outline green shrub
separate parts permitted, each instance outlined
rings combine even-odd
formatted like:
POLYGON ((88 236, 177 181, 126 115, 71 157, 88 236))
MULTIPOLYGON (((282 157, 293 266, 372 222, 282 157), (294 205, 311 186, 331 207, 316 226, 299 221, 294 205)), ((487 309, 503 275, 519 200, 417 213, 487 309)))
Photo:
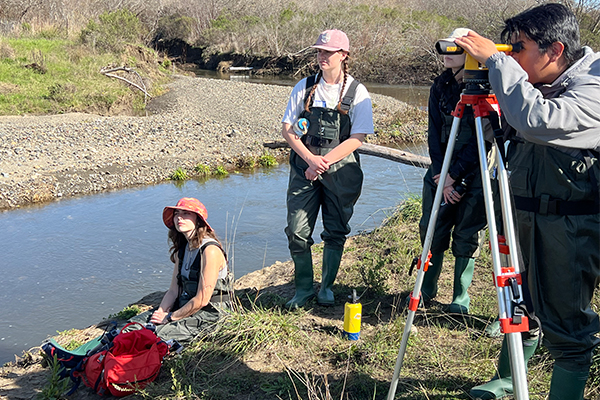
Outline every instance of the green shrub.
POLYGON ((366 252, 364 259, 360 261, 359 269, 360 275, 364 284, 374 293, 378 295, 382 295, 386 293, 388 288, 387 280, 391 274, 391 272, 387 265, 387 259, 376 256, 366 252))
POLYGON ((194 23, 194 19, 188 16, 184 16, 177 14, 172 15, 160 18, 156 30, 155 37, 159 39, 170 40, 178 39, 184 41, 189 41, 194 23))
POLYGON ((89 21, 87 25, 80 33, 80 39, 82 43, 90 45, 92 48, 97 49, 102 52, 122 52, 127 43, 137 43, 140 41, 143 29, 138 17, 130 11, 125 9, 103 13, 98 17, 98 21, 93 20, 89 21))

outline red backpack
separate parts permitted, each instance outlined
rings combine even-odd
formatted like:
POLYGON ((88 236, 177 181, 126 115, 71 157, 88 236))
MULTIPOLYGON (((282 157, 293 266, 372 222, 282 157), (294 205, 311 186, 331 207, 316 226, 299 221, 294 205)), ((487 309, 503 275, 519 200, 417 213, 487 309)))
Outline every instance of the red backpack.
MULTIPOLYGON (((118 397, 122 397, 133 393, 137 390, 144 388, 147 384, 155 380, 158 375, 163 359, 169 350, 169 346, 163 341, 151 330, 145 328, 118 334, 114 339, 110 348, 97 353, 85 358, 81 364, 71 372, 74 379, 81 378, 84 384, 93 389, 98 395, 111 394, 118 397)), ((122 330, 133 324, 142 325, 137 323, 129 323, 122 330)))

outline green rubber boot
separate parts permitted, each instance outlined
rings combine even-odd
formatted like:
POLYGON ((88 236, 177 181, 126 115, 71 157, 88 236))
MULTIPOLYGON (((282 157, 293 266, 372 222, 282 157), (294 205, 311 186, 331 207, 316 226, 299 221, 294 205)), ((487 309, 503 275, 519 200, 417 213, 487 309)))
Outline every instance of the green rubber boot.
POLYGON ((468 288, 470 285, 472 280, 474 269, 474 259, 467 257, 456 257, 455 262, 454 273, 453 300, 449 307, 449 311, 452 313, 469 314, 469 307, 470 299, 468 293, 468 288))
POLYGON ((317 303, 326 306, 333 306, 335 301, 332 287, 337 275, 341 261, 343 249, 337 249, 325 246, 323 250, 322 278, 321 282, 321 286, 317 296, 317 303))
POLYGON ((444 252, 432 254, 429 264, 428 269, 425 273, 422 284, 421 289, 422 300, 429 300, 433 298, 437 295, 438 287, 438 280, 441 272, 444 256, 444 252))
MULTIPOLYGON (((490 399, 499 399, 512 394, 513 392, 512 375, 507 341, 506 336, 503 341, 498 363, 497 372, 491 380, 484 384, 473 387, 469 394, 475 399, 489 400, 490 399)), ((533 355, 540 339, 536 338, 534 339, 528 339, 523 341, 523 350, 526 370, 528 361, 533 355)))
POLYGON ((589 371, 570 371, 560 367, 554 364, 548 400, 583 400, 584 392, 589 371))
POLYGON ((295 294, 293 298, 286 303, 285 307, 289 309, 293 309, 304 306, 308 301, 314 297, 313 282, 313 273, 312 256, 310 250, 308 252, 291 255, 294 263, 295 271, 295 294))

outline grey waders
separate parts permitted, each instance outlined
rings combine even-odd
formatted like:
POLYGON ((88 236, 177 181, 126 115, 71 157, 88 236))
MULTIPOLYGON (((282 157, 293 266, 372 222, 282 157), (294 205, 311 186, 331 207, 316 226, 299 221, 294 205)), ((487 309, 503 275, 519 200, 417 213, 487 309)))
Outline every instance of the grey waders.
MULTIPOLYGON (((489 382, 472 388, 469 394, 474 398, 483 400, 492 399, 500 399, 513 393, 513 388, 511 366, 507 341, 505 336, 503 341, 496 374, 489 382)), ((527 361, 533 356, 538 344, 539 338, 523 340, 523 351, 525 366, 527 366, 527 361)))
POLYGON ((337 275, 341 261, 343 250, 324 246, 323 252, 322 273, 322 277, 321 286, 317 298, 318 304, 328 306, 334 305, 334 295, 332 289, 332 287, 337 275))
POLYGON ((313 282, 313 268, 311 251, 305 252, 296 254, 292 254, 292 259, 294 263, 295 271, 295 294, 293 298, 286 303, 285 307, 289 309, 293 309, 304 306, 308 301, 314 297, 313 282))

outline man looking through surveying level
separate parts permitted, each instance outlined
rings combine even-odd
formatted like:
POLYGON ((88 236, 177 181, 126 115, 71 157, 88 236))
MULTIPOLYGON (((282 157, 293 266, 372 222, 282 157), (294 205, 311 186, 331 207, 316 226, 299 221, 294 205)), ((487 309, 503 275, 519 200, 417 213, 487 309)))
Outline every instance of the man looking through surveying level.
MULTIPOLYGON (((523 49, 516 53, 500 53, 493 42, 473 32, 456 39, 456 43, 489 69, 489 79, 505 119, 512 128, 507 156, 507 162, 516 211, 517 229, 523 260, 524 289, 528 287, 535 316, 540 320, 545 344, 555 361, 548 399, 582 399, 594 348, 600 341, 595 335, 600 329, 599 317, 589 306, 600 276, 600 209, 599 192, 600 170, 598 156, 600 149, 600 54, 580 45, 578 25, 574 15, 561 4, 546 4, 526 11, 506 21, 501 40, 513 44, 520 43, 523 49)), ((500 398, 512 392, 511 373, 506 340, 502 347, 497 373, 492 380, 471 390, 472 397, 487 399, 500 398)), ((534 352, 526 346, 537 343, 534 336, 524 341, 525 363, 534 352)))

